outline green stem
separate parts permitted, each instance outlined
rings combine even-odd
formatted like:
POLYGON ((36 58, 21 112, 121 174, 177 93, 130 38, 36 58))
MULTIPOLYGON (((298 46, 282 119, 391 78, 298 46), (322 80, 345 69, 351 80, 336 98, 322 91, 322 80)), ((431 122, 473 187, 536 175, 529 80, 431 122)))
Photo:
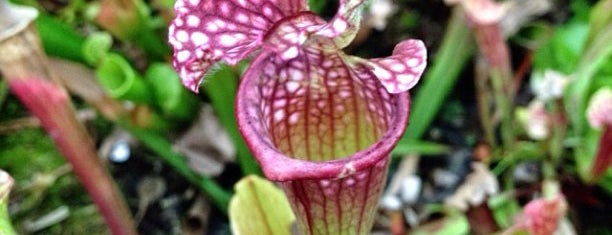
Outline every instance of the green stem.
POLYGON ((477 95, 478 112, 480 120, 481 125, 483 129, 487 143, 491 148, 496 148, 495 133, 494 133, 492 116, 490 107, 492 98, 491 90, 489 88, 489 81, 483 60, 477 60, 475 80, 477 95))
POLYGON ((552 118, 553 116, 552 125, 552 134, 551 138, 549 142, 549 150, 554 164, 556 165, 560 164, 561 159, 563 152, 563 142, 566 136, 566 130, 567 122, 566 120, 562 101, 556 100, 552 106, 552 118))
POLYGON ((512 106, 507 93, 504 84, 506 84, 503 77, 499 74, 495 68, 491 68, 491 79, 493 87, 495 103, 496 103, 500 118, 501 121, 500 125, 500 129, 502 141, 502 144, 506 150, 511 149, 514 144, 514 140, 512 120, 512 106))

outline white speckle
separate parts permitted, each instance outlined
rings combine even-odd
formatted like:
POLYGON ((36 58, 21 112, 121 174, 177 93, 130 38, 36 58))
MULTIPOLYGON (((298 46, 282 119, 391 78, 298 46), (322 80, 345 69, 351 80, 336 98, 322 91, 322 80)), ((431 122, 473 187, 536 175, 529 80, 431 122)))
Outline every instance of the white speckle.
POLYGON ((267 6, 263 8, 263 11, 264 15, 268 16, 272 16, 273 14, 273 12, 271 8, 267 6))
POLYGON ((196 46, 200 46, 208 43, 209 39, 206 35, 200 32, 193 32, 191 36, 192 43, 196 46))
POLYGON ((326 36, 331 37, 335 36, 334 32, 331 29, 328 28, 321 30, 319 33, 322 35, 326 36))
POLYGON ((238 13, 236 16, 236 18, 239 22, 243 23, 247 23, 249 21, 249 17, 246 15, 242 13, 238 13))
POLYGON ((176 50, 182 50, 183 48, 183 43, 179 42, 175 40, 173 40, 169 42, 174 46, 175 51, 176 50))
POLYGON ((197 6, 199 4, 200 0, 189 0, 189 3, 193 6, 197 6))
POLYGON ((396 91, 394 92, 402 92, 407 90, 411 88, 410 87, 409 84, 399 83, 401 84, 397 84, 396 91))
POLYGON ((287 82, 285 86, 288 92, 291 93, 295 92, 299 87, 300 86, 298 82, 292 81, 288 81, 290 82, 287 82))
POLYGON ((197 16, 191 15, 190 14, 187 18, 187 25, 192 27, 196 27, 199 26, 200 22, 200 20, 197 16))
POLYGON ((219 43, 224 46, 231 47, 229 46, 234 46, 238 41, 238 39, 232 35, 226 34, 224 34, 219 37, 219 43))
POLYGON ((378 66, 375 66, 373 72, 379 79, 386 80, 390 79, 392 76, 390 72, 385 69, 382 68, 378 66))
POLYGON ((284 110, 277 110, 274 114, 274 120, 277 122, 282 120, 286 117, 285 116, 284 110))
POLYGON ((345 182, 345 185, 350 186, 354 185, 356 181, 352 178, 348 178, 345 182))
POLYGON ((403 64, 399 63, 395 63, 389 68, 392 70, 396 72, 402 72, 404 71, 406 67, 403 64))
POLYGON ((328 73, 328 77, 331 78, 336 78, 338 77, 338 73, 336 71, 332 71, 328 73))
POLYGON ((224 15, 228 15, 229 13, 229 7, 226 2, 222 2, 220 7, 221 11, 224 15))
POLYGON ((296 124, 298 122, 299 118, 299 113, 295 112, 291 114, 289 118, 289 123, 292 124, 296 124))
POLYGON ((284 108, 287 102, 285 99, 281 99, 279 100, 275 100, 273 104, 273 107, 276 108, 284 108))
POLYGON ((223 20, 219 19, 215 20, 214 22, 217 26, 221 28, 225 28, 227 24, 223 20))
POLYGON ((373 103, 369 103, 368 105, 369 109, 373 111, 377 110, 377 106, 373 103))
POLYGON ((328 180, 322 180, 321 179, 320 184, 322 187, 326 187, 330 185, 332 183, 328 180))
POLYGON ((410 74, 401 74, 397 76, 397 80, 401 83, 406 84, 408 84, 412 82, 414 78, 414 76, 410 74))
POLYGON ((174 23, 175 25, 180 27, 183 26, 183 22, 184 23, 182 19, 178 18, 174 21, 174 23))
POLYGON ((221 49, 216 49, 214 50, 213 51, 213 55, 216 57, 221 57, 223 55, 223 51, 219 50, 221 49))
POLYGON ((323 62, 322 65, 324 68, 328 68, 332 66, 333 65, 333 61, 329 60, 327 60, 323 62))
POLYGON ((299 81, 304 79, 304 73, 301 71, 296 69, 292 69, 289 71, 290 77, 290 79, 295 81, 299 81))
POLYGON ((325 100, 321 100, 317 102, 317 107, 321 109, 325 107, 327 103, 325 100))
POLYGON ((356 178, 359 180, 364 180, 368 175, 369 174, 365 172, 361 172, 357 174, 356 173, 356 178))
POLYGON ((289 41, 293 43, 296 43, 298 40, 298 34, 296 32, 293 32, 285 34, 281 37, 284 39, 289 41))
POLYGON ((297 57, 299 52, 297 47, 293 46, 291 47, 290 47, 283 52, 281 56, 282 56, 282 58, 287 60, 292 59, 296 57, 297 57))
POLYGON ((228 23, 226 27, 227 29, 231 31, 235 31, 237 28, 236 24, 230 23, 228 23))
POLYGON ((246 6, 246 0, 240 0, 238 1, 241 6, 246 6))
POLYGON ((340 97, 345 98, 347 98, 351 96, 351 93, 349 91, 343 90, 339 92, 340 97))
POLYGON ((335 20, 332 25, 335 31, 338 32, 344 32, 347 28, 348 26, 346 21, 342 20, 335 20))
POLYGON ((178 41, 183 42, 187 42, 189 40, 189 36, 187 32, 183 30, 180 30, 176 32, 175 36, 178 41))
POLYGON ((190 57, 191 53, 187 50, 183 50, 183 51, 178 52, 176 57, 178 62, 184 62, 190 57))
POLYGON ((420 60, 416 58, 412 58, 407 60, 407 65, 410 67, 414 67, 418 65, 419 65, 420 60))
POLYGON ((208 22, 206 27, 209 32, 216 32, 219 28, 216 24, 212 22, 208 22))

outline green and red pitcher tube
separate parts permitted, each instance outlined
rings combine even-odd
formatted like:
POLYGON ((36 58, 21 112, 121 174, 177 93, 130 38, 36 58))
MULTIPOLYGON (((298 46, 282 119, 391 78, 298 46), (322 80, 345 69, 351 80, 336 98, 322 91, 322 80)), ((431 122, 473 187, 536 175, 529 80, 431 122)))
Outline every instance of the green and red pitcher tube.
POLYGON ((267 178, 280 183, 288 197, 302 234, 368 234, 372 227, 378 202, 385 180, 391 152, 407 126, 410 104, 408 91, 417 83, 426 65, 426 51, 423 41, 410 39, 400 42, 389 57, 368 59, 347 55, 341 50, 353 40, 358 29, 364 0, 341 0, 337 14, 328 22, 308 10, 307 1, 299 0, 278 1, 274 0, 250 1, 246 0, 196 1, 177 1, 175 5, 176 17, 169 29, 169 40, 174 49, 174 65, 184 84, 193 91, 197 91, 204 75, 219 61, 234 65, 248 56, 255 57, 242 77, 236 100, 236 114, 239 130, 267 178))

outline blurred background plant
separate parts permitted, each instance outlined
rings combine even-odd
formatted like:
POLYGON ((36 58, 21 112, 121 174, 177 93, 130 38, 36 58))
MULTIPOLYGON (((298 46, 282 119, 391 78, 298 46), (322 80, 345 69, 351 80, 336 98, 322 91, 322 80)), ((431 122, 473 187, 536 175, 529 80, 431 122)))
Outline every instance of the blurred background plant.
MULTIPOLYGON (((432 56, 422 82, 414 91, 409 129, 394 151, 394 160, 374 232, 398 234, 488 234, 501 231, 511 234, 525 230, 535 234, 544 230, 532 221, 552 221, 553 230, 581 234, 612 234, 612 203, 611 102, 604 102, 612 82, 612 0, 509 0, 501 2, 478 0, 450 1, 370 0, 359 36, 347 50, 362 57, 377 57, 389 55, 394 45, 403 38, 419 38, 426 42, 432 56), (551 215, 538 214, 534 208, 549 208, 551 215)), ((220 66, 209 78, 200 94, 189 93, 183 86, 169 63, 172 54, 166 42, 168 22, 173 18, 173 0, 102 0, 96 1, 14 0, 18 4, 32 6, 39 10, 36 26, 51 68, 72 96, 77 116, 93 138, 100 156, 122 190, 143 234, 230 234, 227 212, 234 185, 243 176, 260 172, 238 132, 233 111, 235 91, 245 64, 236 67, 220 66)), ((108 229, 48 136, 39 128, 40 124, 9 91, 6 78, 0 84, 0 166, 15 179, 8 210, 15 228, 21 234, 107 234, 108 229)), ((310 0, 311 9, 325 16, 333 16, 338 3, 333 0, 310 0)))

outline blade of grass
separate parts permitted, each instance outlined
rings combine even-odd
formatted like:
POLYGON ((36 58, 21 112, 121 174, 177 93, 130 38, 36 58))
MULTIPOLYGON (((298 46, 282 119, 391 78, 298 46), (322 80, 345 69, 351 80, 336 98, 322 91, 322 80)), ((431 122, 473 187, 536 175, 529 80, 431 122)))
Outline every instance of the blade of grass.
POLYGON ((451 150, 449 146, 433 142, 423 141, 418 141, 406 139, 405 138, 400 140, 395 148, 392 152, 392 156, 402 156, 410 154, 425 155, 435 155, 447 153, 451 150))
POLYGON ((421 138, 432 122, 436 114, 442 106, 444 100, 450 92, 454 85, 461 71, 475 50, 474 42, 470 35, 470 31, 464 23, 463 15, 456 9, 455 9, 448 25, 444 38, 430 69, 426 73, 421 86, 416 95, 411 111, 410 123, 404 137, 408 139, 413 140, 421 138))

